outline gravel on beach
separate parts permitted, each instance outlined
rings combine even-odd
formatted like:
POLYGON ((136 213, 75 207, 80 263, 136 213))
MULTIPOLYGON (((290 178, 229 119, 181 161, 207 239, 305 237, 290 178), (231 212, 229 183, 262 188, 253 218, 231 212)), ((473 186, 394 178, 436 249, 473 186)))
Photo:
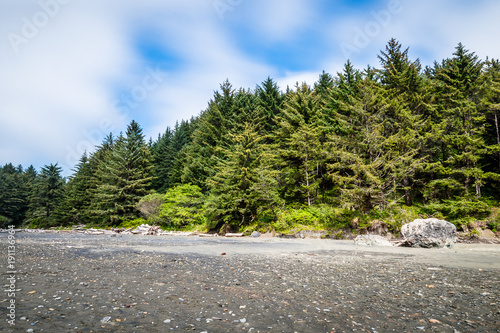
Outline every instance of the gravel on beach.
MULTIPOLYGON (((351 241, 261 238, 228 239, 169 236, 120 236, 44 233, 17 233, 15 255, 16 274, 15 311, 15 326, 7 323, 10 299, 5 291, 0 299, 3 317, 0 323, 0 331, 6 332, 236 332, 500 332, 500 245, 457 245, 451 249, 425 249, 358 247, 351 241)), ((0 234, 0 249, 5 255, 0 265, 5 289, 9 287, 7 260, 7 234, 0 234)))

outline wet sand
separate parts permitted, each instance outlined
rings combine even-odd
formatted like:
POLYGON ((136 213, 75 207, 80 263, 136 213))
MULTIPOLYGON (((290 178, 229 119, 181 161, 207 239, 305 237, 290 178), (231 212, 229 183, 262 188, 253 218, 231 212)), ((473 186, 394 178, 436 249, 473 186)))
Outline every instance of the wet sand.
MULTIPOLYGON (((217 332, 500 332, 500 245, 458 244, 450 249, 423 249, 355 246, 352 241, 307 239, 194 237, 120 235, 116 237, 70 233, 23 233, 16 233, 16 326, 9 325, 7 316, 10 299, 5 291, 0 304, 3 316, 0 330, 10 332, 167 332, 172 331, 217 332)), ((7 233, 0 236, 0 249, 5 255, 0 267, 7 287, 7 233)))

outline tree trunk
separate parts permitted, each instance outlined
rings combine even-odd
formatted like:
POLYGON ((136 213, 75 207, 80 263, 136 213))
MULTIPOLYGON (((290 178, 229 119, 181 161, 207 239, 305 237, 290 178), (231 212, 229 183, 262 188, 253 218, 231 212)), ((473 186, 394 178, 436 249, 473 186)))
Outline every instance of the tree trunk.
POLYGON ((307 149, 306 147, 305 162, 305 170, 306 178, 307 196, 308 205, 310 208, 311 204, 311 201, 309 184, 309 180, 308 165, 308 158, 307 149))
POLYGON ((496 130, 497 140, 497 144, 500 144, 500 134, 498 120, 498 110, 495 110, 495 122, 496 130))
MULTIPOLYGON (((500 134, 498 120, 498 110, 495 110, 495 115, 494 113, 495 119, 495 123, 497 139, 497 144, 500 144, 500 134)), ((498 158, 499 168, 500 170, 500 151, 498 154, 498 158)))
POLYGON ((403 180, 404 189, 405 203, 406 206, 412 206, 412 201, 410 193, 409 182, 408 178, 405 177, 403 180))
MULTIPOLYGON (((470 177, 467 173, 464 184, 465 188, 466 195, 470 194, 469 193, 470 179, 470 177)), ((469 161, 467 161, 466 166, 466 170, 470 170, 470 165, 469 161)))

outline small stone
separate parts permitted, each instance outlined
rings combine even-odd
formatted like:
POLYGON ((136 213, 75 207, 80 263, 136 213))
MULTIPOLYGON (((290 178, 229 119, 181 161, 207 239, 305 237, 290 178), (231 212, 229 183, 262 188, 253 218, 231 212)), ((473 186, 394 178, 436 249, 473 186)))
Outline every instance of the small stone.
POLYGON ((241 323, 245 323, 246 322, 246 318, 243 318, 239 320, 241 323))
POLYGON ((109 316, 104 317, 101 321, 101 323, 108 323, 111 319, 111 317, 109 316))
POLYGON ((260 237, 261 234, 257 231, 253 231, 251 235, 251 237, 257 237, 255 238, 260 237))
POLYGON ((163 323, 167 323, 166 324, 171 322, 171 319, 167 319, 163 321, 163 323))

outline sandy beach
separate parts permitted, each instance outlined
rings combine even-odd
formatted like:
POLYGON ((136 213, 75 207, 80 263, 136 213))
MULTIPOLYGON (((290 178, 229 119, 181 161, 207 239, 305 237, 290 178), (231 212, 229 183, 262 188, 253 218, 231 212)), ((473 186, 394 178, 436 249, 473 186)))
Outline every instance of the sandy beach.
MULTIPOLYGON (((10 325, 8 315, 12 297, 5 291, 0 303, 3 315, 0 330, 10 332, 245 332, 500 332, 500 245, 458 244, 450 249, 426 249, 355 246, 352 241, 309 239, 196 237, 192 236, 87 235, 75 233, 32 233, 20 232, 15 234, 15 325, 10 325)), ((1 233, 0 248, 5 255, 0 265, 5 287, 9 287, 7 233, 1 233)))

